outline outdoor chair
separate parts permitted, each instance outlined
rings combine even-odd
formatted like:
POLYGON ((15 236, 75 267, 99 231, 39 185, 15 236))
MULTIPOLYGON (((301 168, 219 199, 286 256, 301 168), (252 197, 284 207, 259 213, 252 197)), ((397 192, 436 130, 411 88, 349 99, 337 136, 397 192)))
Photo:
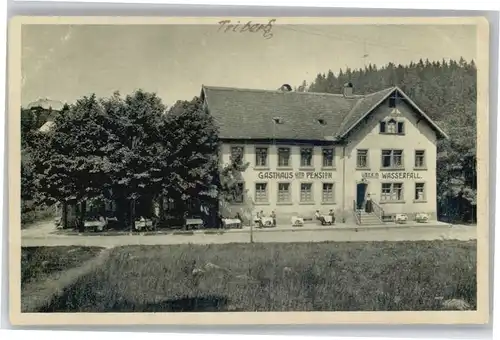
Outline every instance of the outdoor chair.
POLYGON ((399 224, 405 224, 407 222, 408 218, 407 214, 396 214, 395 218, 395 222, 399 224))
POLYGON ((425 213, 417 213, 415 218, 416 222, 421 223, 427 223, 429 220, 429 215, 425 213))

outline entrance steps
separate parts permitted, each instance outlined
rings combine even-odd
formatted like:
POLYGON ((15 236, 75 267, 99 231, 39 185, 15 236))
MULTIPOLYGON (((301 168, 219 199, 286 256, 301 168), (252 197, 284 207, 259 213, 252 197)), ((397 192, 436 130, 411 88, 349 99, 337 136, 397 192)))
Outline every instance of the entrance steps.
POLYGON ((374 213, 368 213, 363 210, 359 210, 355 213, 357 213, 358 219, 359 219, 358 224, 363 225, 384 225, 385 223, 374 213))

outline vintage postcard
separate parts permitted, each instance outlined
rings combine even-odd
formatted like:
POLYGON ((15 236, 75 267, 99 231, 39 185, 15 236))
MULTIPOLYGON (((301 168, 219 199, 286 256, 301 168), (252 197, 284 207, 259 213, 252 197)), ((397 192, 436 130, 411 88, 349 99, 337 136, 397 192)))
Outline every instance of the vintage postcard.
POLYGON ((482 17, 431 18, 280 18, 18 17, 11 20, 9 38, 9 166, 10 311, 12 324, 328 324, 333 323, 476 324, 489 322, 489 176, 488 91, 489 43, 488 22, 482 17))

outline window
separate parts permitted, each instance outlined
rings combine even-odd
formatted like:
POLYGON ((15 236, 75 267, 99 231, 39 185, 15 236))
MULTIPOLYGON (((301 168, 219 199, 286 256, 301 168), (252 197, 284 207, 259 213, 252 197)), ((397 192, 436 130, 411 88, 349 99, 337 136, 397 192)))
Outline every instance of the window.
POLYGON ((388 122, 384 121, 380 122, 380 133, 389 134, 397 134, 401 135, 405 133, 404 130, 404 122, 400 121, 399 122, 394 119, 390 119, 388 122))
POLYGON ((236 184, 235 191, 233 194, 233 202, 236 203, 242 203, 244 202, 244 198, 245 188, 244 182, 239 182, 237 183, 236 184))
POLYGON ((416 150, 415 153, 415 168, 424 168, 426 164, 425 163, 425 150, 416 150))
POLYGON ((380 122, 380 133, 386 133, 386 123, 387 122, 384 121, 380 122))
POLYGON ((257 147, 256 150, 256 166, 259 167, 265 167, 267 166, 268 156, 268 148, 262 147, 257 147))
POLYGON ((395 108, 399 102, 401 98, 402 97, 399 97, 397 92, 395 92, 390 96, 389 101, 389 107, 391 108, 395 108))
POLYGON ((403 199, 403 183, 382 183, 381 196, 381 201, 402 201, 403 199))
POLYGON ((322 190, 322 202, 329 202, 331 203, 335 201, 334 190, 334 184, 332 183, 323 183, 322 190))
POLYGON ((291 201, 290 190, 290 183, 279 183, 278 186, 278 202, 289 202, 291 201))
POLYGON ((322 152, 323 154, 323 167, 333 167, 334 165, 334 149, 332 148, 323 148, 322 152))
POLYGON ((235 147, 231 147, 231 161, 233 161, 237 163, 242 163, 244 154, 244 148, 240 146, 233 146, 235 147))
POLYGON ((382 168, 395 168, 400 169, 404 168, 403 157, 403 150, 382 150, 382 168))
POLYGON ((397 125, 397 134, 404 134, 404 122, 398 122, 397 125))
POLYGON ((290 166, 290 148, 278 148, 278 167, 286 167, 290 166))
POLYGON ((357 168, 368 168, 368 150, 357 150, 357 168))
POLYGON ((391 134, 395 134, 396 132, 396 121, 392 119, 387 122, 387 133, 391 134))
POLYGON ((313 148, 301 148, 300 152, 301 154, 301 164, 300 162, 301 167, 311 167, 312 165, 313 148))
POLYGON ((414 199, 418 201, 425 201, 425 183, 415 183, 415 197, 414 199))
POLYGON ((300 188, 300 201, 303 202, 313 202, 312 187, 312 183, 301 183, 300 188))
POLYGON ((268 198, 267 183, 256 183, 255 190, 255 202, 260 203, 268 202, 268 198))

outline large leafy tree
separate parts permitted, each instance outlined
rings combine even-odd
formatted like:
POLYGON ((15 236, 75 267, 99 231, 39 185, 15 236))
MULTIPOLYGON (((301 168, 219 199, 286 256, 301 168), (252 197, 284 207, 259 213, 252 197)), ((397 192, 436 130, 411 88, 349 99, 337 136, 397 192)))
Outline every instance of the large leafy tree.
POLYGON ((162 130, 161 123, 165 111, 165 107, 157 95, 140 90, 123 98, 117 92, 110 98, 100 101, 109 120, 101 126, 108 132, 109 138, 102 150, 106 155, 111 166, 106 188, 110 198, 117 201, 121 217, 127 217, 131 227, 135 224, 136 202, 150 201, 161 193, 161 185, 165 178, 163 165, 161 159, 165 152, 161 139, 162 130))
POLYGON ((28 148, 35 175, 35 183, 38 195, 37 200, 42 203, 53 203, 58 200, 62 205, 83 203, 90 199, 103 196, 103 190, 109 183, 109 173, 111 166, 106 154, 105 149, 110 137, 104 127, 108 118, 96 97, 92 95, 78 100, 74 105, 65 107, 55 119, 55 124, 50 132, 35 132, 30 142, 28 148))
POLYGON ((178 101, 169 111, 164 120, 164 130, 163 139, 168 155, 162 158, 168 165, 169 180, 165 181, 163 187, 168 197, 171 197, 180 202, 194 202, 206 206, 209 210, 208 222, 212 225, 218 225, 216 216, 219 211, 221 203, 232 202, 236 196, 244 195, 239 185, 241 178, 241 173, 249 166, 238 159, 234 159, 227 165, 222 164, 220 157, 220 141, 218 137, 218 129, 214 120, 203 108, 203 101, 197 97, 190 101, 178 101))

